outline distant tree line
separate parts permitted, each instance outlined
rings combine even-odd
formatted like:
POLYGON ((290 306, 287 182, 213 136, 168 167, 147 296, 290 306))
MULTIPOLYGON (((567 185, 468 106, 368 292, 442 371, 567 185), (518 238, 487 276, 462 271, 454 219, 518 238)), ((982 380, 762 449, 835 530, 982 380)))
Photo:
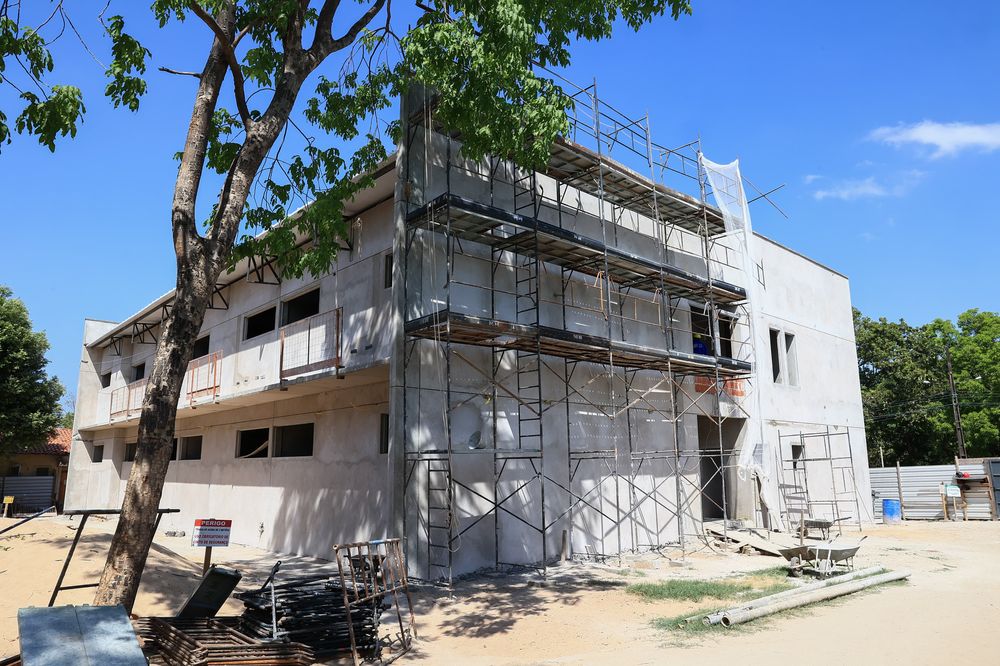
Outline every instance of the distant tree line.
POLYGON ((960 410, 967 457, 1000 456, 1000 313, 973 309, 961 313, 956 322, 940 319, 915 327, 902 320, 872 319, 854 309, 854 322, 870 464, 943 464, 952 461, 958 453, 952 393, 947 370, 949 356, 954 380, 954 394, 960 410))

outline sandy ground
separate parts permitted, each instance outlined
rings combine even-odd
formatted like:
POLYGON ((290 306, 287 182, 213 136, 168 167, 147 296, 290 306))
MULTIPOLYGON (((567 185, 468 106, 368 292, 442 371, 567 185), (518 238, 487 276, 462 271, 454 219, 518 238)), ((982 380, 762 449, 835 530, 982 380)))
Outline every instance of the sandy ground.
MULTIPOLYGON (((871 528, 857 560, 858 567, 876 564, 913 571, 910 582, 757 621, 743 628, 690 636, 653 628, 654 619, 691 613, 713 602, 646 602, 624 591, 627 583, 679 577, 716 577, 779 565, 778 558, 702 552, 682 558, 679 553, 650 554, 602 564, 572 564, 553 568, 544 584, 534 574, 510 577, 487 576, 459 582, 451 596, 441 588, 425 587, 414 590, 418 637, 413 650, 398 663, 461 664, 586 664, 625 661, 638 664, 683 663, 718 664, 778 662, 819 664, 938 663, 956 657, 993 664, 996 653, 992 638, 1000 617, 1000 523, 916 523, 871 528)), ((17 651, 16 608, 30 605, 45 605, 72 537, 72 523, 61 518, 35 521, 0 538, 0 656, 17 651)), ((159 537, 155 546, 135 609, 139 614, 168 615, 179 606, 198 580, 203 550, 190 548, 188 538, 159 537)), ((250 548, 216 549, 216 561, 234 566, 244 573, 243 587, 256 587, 277 557, 289 571, 315 571, 327 564, 319 560, 281 556, 250 548)), ((67 578, 70 583, 96 580, 110 537, 110 522, 89 526, 67 578)), ((61 594, 58 603, 88 603, 91 589, 61 594)), ((239 605, 231 602, 226 611, 238 612, 239 605)))

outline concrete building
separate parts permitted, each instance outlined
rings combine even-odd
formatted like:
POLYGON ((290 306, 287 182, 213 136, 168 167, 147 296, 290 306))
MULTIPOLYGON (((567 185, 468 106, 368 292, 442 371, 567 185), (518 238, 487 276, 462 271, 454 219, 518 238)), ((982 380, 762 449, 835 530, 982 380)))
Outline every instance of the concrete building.
MULTIPOLYGON (((487 567, 540 566, 563 555, 603 555, 646 548, 699 547, 706 522, 726 519, 773 527, 794 523, 803 515, 870 520, 867 462, 848 282, 844 276, 762 236, 736 232, 711 198, 694 144, 672 151, 654 144, 643 120, 630 120, 599 101, 589 88, 578 92, 572 131, 553 145, 549 163, 535 172, 496 158, 475 162, 461 157, 459 141, 437 130, 431 106, 414 97, 404 104, 403 138, 394 156, 377 171, 375 185, 350 203, 351 229, 335 265, 322 278, 283 279, 265 256, 242 263, 220 284, 182 391, 176 427, 177 441, 161 506, 182 509, 164 518, 160 529, 189 529, 196 517, 233 518, 233 541, 282 551, 328 557, 335 543, 403 534, 412 575, 436 579, 487 567), (768 482, 781 496, 766 498, 768 482)), ((173 297, 169 292, 121 323, 86 321, 66 508, 118 507, 135 452, 138 415, 160 323, 173 297)))

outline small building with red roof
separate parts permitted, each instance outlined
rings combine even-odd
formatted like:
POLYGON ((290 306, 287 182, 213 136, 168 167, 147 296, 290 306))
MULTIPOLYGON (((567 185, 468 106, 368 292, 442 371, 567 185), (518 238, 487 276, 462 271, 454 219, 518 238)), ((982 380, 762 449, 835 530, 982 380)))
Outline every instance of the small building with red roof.
POLYGON ((65 493, 68 459, 72 441, 72 428, 57 428, 45 442, 23 448, 17 453, 0 458, 0 471, 4 476, 0 485, 8 486, 7 479, 23 477, 52 477, 51 504, 61 509, 65 493))

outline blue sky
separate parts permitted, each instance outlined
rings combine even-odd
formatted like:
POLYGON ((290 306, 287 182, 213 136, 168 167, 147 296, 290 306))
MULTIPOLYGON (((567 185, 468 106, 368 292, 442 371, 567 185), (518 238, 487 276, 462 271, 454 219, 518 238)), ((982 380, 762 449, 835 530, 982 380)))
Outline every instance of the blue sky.
MULTIPOLYGON (((1000 6, 989 1, 943 4, 922 1, 817 3, 696 1, 694 15, 675 22, 663 18, 637 35, 623 29, 609 42, 576 45, 567 78, 586 84, 596 78, 600 96, 631 115, 648 113, 658 143, 677 146, 701 135, 706 156, 720 163, 740 157, 745 175, 763 189, 786 183, 775 199, 791 217, 787 221, 762 202, 752 205, 755 229, 850 276, 854 304, 867 314, 920 323, 973 308, 1000 309, 998 251, 1000 213, 992 198, 1000 185, 1000 6)), ((73 81, 83 87, 88 113, 76 139, 62 142, 55 154, 19 136, 0 152, 0 198, 3 202, 1 282, 27 303, 35 324, 49 335, 51 370, 74 391, 84 317, 121 320, 169 289, 175 279, 168 212, 176 166, 171 156, 182 146, 195 80, 149 71, 151 90, 138 114, 112 109, 102 96, 101 68, 70 38, 58 42, 56 80, 73 81)), ((157 32, 148 12, 133 10, 131 28, 153 51, 152 65, 196 70, 207 44, 203 27, 194 23, 157 32)), ((100 45, 96 15, 104 3, 87 1, 73 11, 81 34, 100 45)), ((0 91, 0 109, 12 109, 10 91, 0 91)), ((95 48, 96 57, 107 60, 107 50, 95 48)))

